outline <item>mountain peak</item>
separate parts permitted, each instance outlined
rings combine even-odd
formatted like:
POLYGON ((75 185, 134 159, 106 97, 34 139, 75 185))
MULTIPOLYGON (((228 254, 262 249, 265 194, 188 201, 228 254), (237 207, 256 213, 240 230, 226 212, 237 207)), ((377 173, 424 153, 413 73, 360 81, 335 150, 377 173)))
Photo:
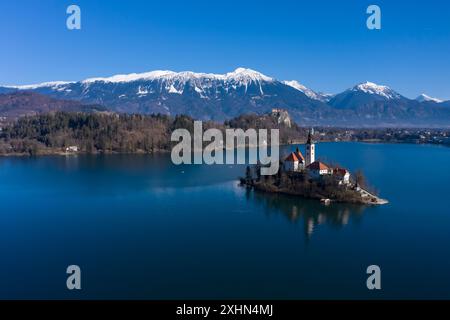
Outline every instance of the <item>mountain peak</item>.
POLYGON ((263 74, 257 71, 247 68, 240 67, 235 70, 235 71, 227 73, 225 76, 228 79, 232 79, 239 80, 248 79, 258 81, 273 81, 274 79, 263 74))
POLYGON ((388 86, 380 85, 377 84, 369 81, 366 81, 355 86, 356 89, 364 91, 365 90, 369 91, 372 90, 390 90, 390 88, 388 86))
POLYGON ((416 99, 417 101, 422 102, 431 102, 440 103, 444 101, 436 98, 434 98, 429 96, 423 93, 424 94, 419 95, 416 99))
POLYGON ((369 94, 378 95, 383 97, 387 99, 396 99, 401 98, 401 95, 396 92, 389 87, 388 86, 380 85, 377 84, 372 82, 367 81, 363 83, 361 83, 352 88, 351 91, 358 91, 363 92, 369 94))

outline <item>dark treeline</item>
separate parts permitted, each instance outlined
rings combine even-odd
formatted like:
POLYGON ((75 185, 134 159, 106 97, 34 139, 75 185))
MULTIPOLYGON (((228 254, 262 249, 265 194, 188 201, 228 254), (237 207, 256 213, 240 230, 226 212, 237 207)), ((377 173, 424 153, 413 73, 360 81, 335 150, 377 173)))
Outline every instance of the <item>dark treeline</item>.
MULTIPOLYGON (((16 121, 3 127, 0 133, 0 154, 49 154, 57 152, 64 152, 68 146, 78 146, 79 152, 88 153, 151 153, 171 150, 174 143, 169 140, 174 129, 183 128, 192 133, 194 126, 194 119, 181 115, 173 117, 165 115, 137 115, 109 113, 80 113, 56 112, 20 118, 16 121)), ((241 128, 245 130, 249 128, 279 128, 282 142, 286 143, 288 135, 298 136, 298 126, 294 129, 279 125, 269 116, 246 115, 242 116, 224 124, 211 122, 203 122, 203 130, 213 127, 223 131, 227 128, 241 128)))
MULTIPOLYGON (((183 128, 193 132, 194 121, 191 117, 181 115, 173 117, 165 115, 136 115, 101 112, 94 113, 72 112, 55 112, 20 118, 12 123, 0 123, 0 154, 50 154, 62 152, 69 146, 78 146, 79 152, 88 153, 151 153, 165 151, 170 151, 174 143, 169 140, 174 129, 183 128)), ((317 128, 314 140, 321 141, 365 141, 369 140, 391 142, 425 143, 450 144, 450 134, 449 130, 431 129, 356 129, 334 128, 317 128)), ((222 123, 208 122, 203 122, 203 129, 216 128, 223 131, 228 128, 253 129, 280 129, 280 144, 295 143, 304 143, 306 139, 308 128, 303 128, 294 123, 283 123, 281 118, 273 114, 260 115, 246 114, 222 123)))
POLYGON ((0 153, 26 153, 35 154, 51 152, 57 150, 63 151, 67 146, 76 146, 83 152, 89 153, 106 152, 142 152, 151 153, 157 151, 168 150, 170 146, 170 132, 178 126, 183 127, 187 121, 189 124, 192 120, 186 117, 177 117, 173 119, 162 115, 154 115, 150 116, 102 113, 73 113, 57 112, 46 114, 21 118, 12 124, 3 128, 0 134, 0 153))

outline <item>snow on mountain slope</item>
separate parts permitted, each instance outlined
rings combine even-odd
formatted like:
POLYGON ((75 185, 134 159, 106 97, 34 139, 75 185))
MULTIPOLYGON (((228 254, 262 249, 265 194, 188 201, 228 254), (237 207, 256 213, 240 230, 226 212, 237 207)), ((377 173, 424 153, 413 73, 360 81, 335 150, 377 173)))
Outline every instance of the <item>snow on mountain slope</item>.
MULTIPOLYGON (((274 79, 254 70, 246 68, 237 68, 235 71, 228 73, 224 76, 226 80, 231 80, 243 82, 248 81, 263 81, 270 82, 274 81, 274 79)), ((219 75, 219 77, 223 77, 221 76, 219 75)))
POLYGON ((351 110, 360 116, 370 119, 394 118, 403 117, 413 105, 416 101, 409 100, 387 86, 378 85, 371 82, 366 82, 357 85, 341 93, 334 96, 329 102, 330 105, 339 110, 351 110))
POLYGON ((200 73, 190 72, 192 71, 177 72, 165 70, 160 70, 143 73, 136 73, 121 75, 117 75, 105 78, 92 78, 81 81, 84 83, 103 82, 118 83, 152 80, 176 80, 186 82, 186 81, 204 79, 209 80, 232 81, 246 83, 253 81, 272 81, 275 80, 258 72, 247 68, 237 68, 235 71, 224 74, 200 73))
POLYGON ((177 72, 166 70, 160 70, 143 73, 120 74, 109 77, 102 77, 90 78, 77 82, 49 82, 31 85, 13 86, 4 86, 4 88, 23 90, 39 90, 46 93, 49 91, 70 92, 80 86, 83 95, 88 94, 92 87, 98 87, 102 84, 117 85, 123 86, 128 84, 139 83, 139 87, 135 90, 137 96, 143 97, 148 94, 158 92, 162 93, 183 94, 187 84, 188 84, 201 96, 206 99, 207 97, 206 91, 217 91, 216 88, 223 88, 227 92, 237 89, 239 87, 245 87, 245 93, 252 84, 258 85, 256 91, 263 96, 264 92, 261 84, 275 82, 276 80, 261 73, 247 68, 237 68, 235 71, 224 74, 198 73, 189 71, 177 72), (145 87, 145 84, 149 84, 149 88, 145 87))
POLYGON ((12 85, 7 85, 3 87, 8 88, 22 90, 32 90, 40 88, 52 88, 56 89, 68 84, 73 83, 75 82, 59 81, 55 81, 53 82, 46 82, 37 84, 25 85, 20 85, 16 86, 12 85))
POLYGON ((398 99, 402 97, 402 96, 387 86, 382 85, 378 85, 374 83, 370 82, 367 81, 367 82, 359 84, 349 90, 352 91, 357 91, 379 96, 383 97, 387 99, 398 99))
POLYGON ((332 96, 331 94, 318 93, 306 87, 295 80, 290 80, 292 81, 283 81, 284 84, 289 86, 303 93, 310 98, 316 100, 324 102, 328 101, 332 96))
POLYGON ((444 101, 439 99, 431 97, 425 94, 420 94, 416 99, 417 101, 422 102, 430 102, 441 103, 444 101))

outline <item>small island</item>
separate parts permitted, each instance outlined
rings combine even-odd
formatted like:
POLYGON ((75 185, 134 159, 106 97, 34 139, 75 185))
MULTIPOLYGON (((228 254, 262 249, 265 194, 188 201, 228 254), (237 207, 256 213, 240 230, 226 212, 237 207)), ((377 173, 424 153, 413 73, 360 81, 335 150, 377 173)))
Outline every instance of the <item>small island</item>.
POLYGON ((339 166, 331 166, 315 159, 316 151, 316 147, 313 141, 313 131, 312 128, 309 132, 306 144, 306 154, 305 158, 298 148, 293 152, 286 156, 280 164, 280 168, 277 175, 271 176, 262 176, 260 173, 260 166, 258 165, 253 168, 247 167, 245 178, 241 178, 241 184, 259 191, 274 193, 281 193, 296 196, 321 200, 325 204, 329 204, 332 202, 338 202, 375 205, 387 204, 388 201, 377 196, 375 191, 369 191, 366 185, 364 176, 361 172, 357 172, 353 177, 348 170, 339 166))

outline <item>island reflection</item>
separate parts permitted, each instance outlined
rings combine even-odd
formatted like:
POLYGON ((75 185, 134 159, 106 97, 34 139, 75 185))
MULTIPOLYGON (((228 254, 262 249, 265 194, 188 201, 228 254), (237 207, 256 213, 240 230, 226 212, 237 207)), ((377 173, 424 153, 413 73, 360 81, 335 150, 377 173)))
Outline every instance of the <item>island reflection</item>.
POLYGON ((351 222, 359 225, 366 210, 370 206, 364 205, 337 203, 333 203, 330 205, 325 205, 316 200, 308 199, 286 195, 260 192, 246 189, 246 200, 255 202, 259 204, 266 215, 281 214, 287 218, 291 223, 295 224, 302 223, 306 240, 311 238, 318 226, 325 225, 338 229, 343 228, 351 222))

